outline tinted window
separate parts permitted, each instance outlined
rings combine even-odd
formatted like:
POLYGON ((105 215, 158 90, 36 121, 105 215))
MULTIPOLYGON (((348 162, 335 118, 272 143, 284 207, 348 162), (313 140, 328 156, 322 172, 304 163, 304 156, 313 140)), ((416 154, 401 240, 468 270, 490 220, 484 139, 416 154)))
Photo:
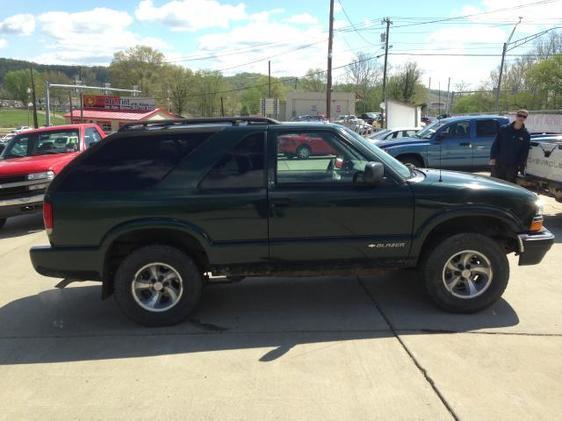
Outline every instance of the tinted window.
POLYGON ((181 160, 187 156, 201 143, 210 136, 210 133, 186 133, 182 134, 163 134, 133 137, 116 138, 102 143, 89 154, 72 166, 58 187, 59 191, 114 191, 139 190, 151 187, 163 179, 181 160))
POLYGON ((102 139, 101 136, 98 131, 94 128, 90 127, 91 128, 86 128, 85 133, 85 140, 86 148, 88 148, 92 145, 98 142, 102 139))
POLYGON ((252 188, 260 188, 265 186, 265 169, 264 165, 265 147, 265 139, 263 133, 256 133, 245 138, 230 152, 224 155, 215 165, 200 184, 200 188, 205 189, 229 189, 252 188))
POLYGON ((451 124, 441 131, 447 138, 468 137, 470 136, 470 123, 467 121, 460 122, 451 124))
POLYGON ((498 126, 497 122, 494 120, 482 120, 476 122, 477 136, 481 137, 488 136, 494 136, 497 134, 498 126))

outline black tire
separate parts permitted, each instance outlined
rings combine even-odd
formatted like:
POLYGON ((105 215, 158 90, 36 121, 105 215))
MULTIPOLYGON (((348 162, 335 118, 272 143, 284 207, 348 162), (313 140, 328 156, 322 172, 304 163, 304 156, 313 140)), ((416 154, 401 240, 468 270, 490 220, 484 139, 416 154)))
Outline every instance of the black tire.
POLYGON ((114 279, 114 296, 123 313, 133 320, 144 326, 167 326, 176 324, 185 320, 198 304, 201 294, 203 281, 200 271, 192 259, 185 253, 173 247, 162 245, 152 245, 135 250, 123 260, 118 269, 114 279), (133 295, 132 284, 138 271, 147 265, 156 262, 165 264, 174 269, 181 278, 183 291, 176 304, 168 310, 156 312, 145 309, 137 301, 133 295))
MULTIPOLYGON (((509 264, 504 251, 495 241, 483 235, 474 233, 463 233, 454 235, 439 243, 430 245, 431 249, 424 255, 421 266, 421 271, 427 292, 436 305, 449 312, 462 313, 473 313, 488 307, 497 301, 506 289, 509 278, 509 264), (482 288, 483 292, 471 298, 460 298, 447 289, 445 282, 444 270, 450 258, 465 250, 475 251, 487 258, 492 272, 491 280, 486 288, 482 288)), ((486 277, 477 277, 473 285, 486 285, 486 277)), ((468 285, 462 281, 455 292, 459 294, 458 289, 464 290, 468 294, 468 285)))
POLYGON ((414 156, 399 156, 398 159, 401 162, 405 164, 411 164, 418 168, 423 168, 424 166, 423 162, 421 159, 414 156))
POLYGON ((297 148, 296 153, 297 158, 302 159, 307 159, 310 157, 311 153, 310 147, 309 147, 306 145, 302 145, 297 148))
POLYGON ((7 221, 7 218, 0 218, 0 229, 4 227, 7 221))

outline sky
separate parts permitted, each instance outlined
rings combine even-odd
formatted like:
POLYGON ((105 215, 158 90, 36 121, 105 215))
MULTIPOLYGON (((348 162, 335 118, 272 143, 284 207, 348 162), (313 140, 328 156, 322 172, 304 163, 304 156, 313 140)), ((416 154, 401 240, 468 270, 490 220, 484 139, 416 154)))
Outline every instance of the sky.
MULTIPOLYGON (((302 76, 311 68, 326 69, 329 10, 329 0, 288 0, 282 1, 230 0, 0 0, 0 57, 29 60, 46 64, 109 65, 115 52, 141 43, 161 50, 169 62, 195 69, 219 70, 228 75, 246 71, 265 73, 270 60, 274 76, 302 76)), ((335 0, 334 40, 333 61, 335 68, 350 64, 360 52, 374 57, 383 55, 381 35, 384 30, 382 19, 390 16, 389 65, 392 73, 409 61, 417 61, 423 72, 423 84, 446 89, 450 77, 451 87, 478 88, 499 65, 502 47, 519 18, 523 18, 514 35, 515 40, 548 28, 562 25, 562 0, 449 0, 431 1, 407 0, 395 1, 335 0), (445 56, 433 54, 458 54, 445 56)), ((508 62, 527 52, 531 43, 510 52, 508 62)), ((335 70, 336 81, 345 82, 347 67, 335 70)), ((380 65, 384 62, 381 57, 374 60, 380 65)))

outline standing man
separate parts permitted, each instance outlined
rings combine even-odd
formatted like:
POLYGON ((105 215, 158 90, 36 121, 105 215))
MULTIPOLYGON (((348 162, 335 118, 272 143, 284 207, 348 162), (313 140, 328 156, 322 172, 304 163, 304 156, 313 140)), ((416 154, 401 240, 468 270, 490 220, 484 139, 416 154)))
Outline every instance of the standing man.
POLYGON ((499 178, 510 182, 515 183, 517 175, 519 171, 523 172, 525 168, 530 146, 530 135, 525 127, 524 123, 528 115, 528 111, 522 109, 517 112, 515 121, 510 124, 502 126, 499 130, 491 149, 490 159, 491 173, 492 177, 499 178))

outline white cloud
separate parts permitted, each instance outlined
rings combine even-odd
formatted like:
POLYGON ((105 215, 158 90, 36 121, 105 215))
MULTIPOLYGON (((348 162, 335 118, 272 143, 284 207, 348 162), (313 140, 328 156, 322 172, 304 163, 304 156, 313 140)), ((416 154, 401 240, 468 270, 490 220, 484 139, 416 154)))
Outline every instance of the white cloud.
POLYGON ((0 22, 0 33, 20 35, 30 35, 34 32, 35 26, 35 19, 33 15, 29 14, 17 14, 7 18, 0 22))
POLYGON ((45 52, 35 59, 40 62, 49 63, 74 64, 78 63, 91 64, 108 64, 116 51, 125 49, 138 44, 148 45, 157 48, 166 48, 167 44, 158 38, 146 37, 141 37, 128 29, 134 20, 128 13, 107 8, 96 8, 91 10, 73 13, 63 12, 49 12, 39 15, 38 19, 42 35, 45 52))
MULTIPOLYGON (((229 31, 205 35, 199 38, 199 49, 198 54, 203 55, 217 54, 217 58, 210 62, 205 63, 208 68, 223 70, 225 74, 230 74, 242 72, 255 72, 263 74, 267 72, 267 60, 271 58, 273 76, 300 76, 305 74, 309 68, 326 68, 327 40, 327 35, 323 26, 319 24, 307 25, 304 29, 301 25, 289 24, 284 22, 259 19, 250 21, 244 25, 238 26, 229 31), (240 49, 244 52, 239 54, 233 54, 229 52, 240 49), (228 49, 225 51, 225 39, 228 40, 228 49)), ((336 38, 334 42, 334 67, 348 63, 353 60, 353 53, 346 50, 340 39, 336 38)), ((197 63, 187 63, 191 66, 197 63)))
POLYGON ((308 13, 304 13, 300 14, 297 14, 290 17, 285 20, 287 23, 298 24, 312 24, 310 25, 318 24, 319 22, 317 18, 308 13))
POLYGON ((214 28, 228 28, 231 21, 247 19, 246 6, 243 2, 236 5, 222 4, 216 0, 173 0, 166 3, 161 6, 154 6, 153 0, 142 0, 139 4, 135 12, 136 18, 140 21, 153 22, 157 22, 167 26, 173 31, 196 31, 201 29, 214 28))
POLYGON ((6 46, 7 45, 7 41, 4 39, 0 38, 0 48, 2 48, 6 46))

